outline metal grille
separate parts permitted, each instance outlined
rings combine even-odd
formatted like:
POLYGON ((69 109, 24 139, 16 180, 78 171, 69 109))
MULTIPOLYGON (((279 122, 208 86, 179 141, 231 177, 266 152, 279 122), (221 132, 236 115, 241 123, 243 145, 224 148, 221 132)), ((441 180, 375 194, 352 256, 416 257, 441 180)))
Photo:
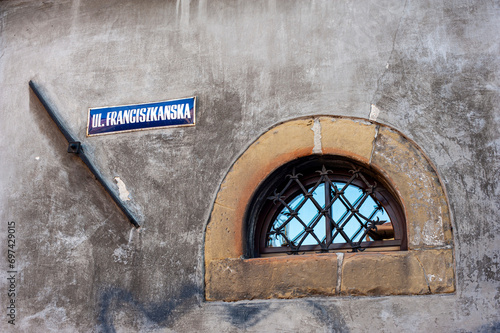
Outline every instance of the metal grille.
POLYGON ((273 201, 274 205, 278 205, 277 212, 266 234, 266 242, 265 247, 286 247, 289 254, 296 254, 308 247, 320 248, 320 252, 328 252, 332 245, 342 243, 347 244, 355 252, 364 250, 363 242, 375 240, 391 239, 394 235, 393 227, 388 214, 374 195, 378 183, 374 181, 370 184, 359 168, 354 168, 349 171, 350 177, 344 181, 340 181, 331 175, 334 173, 323 165, 321 170, 316 171, 320 176, 312 186, 302 181, 303 175, 294 170, 286 176, 288 180, 282 190, 275 189, 273 195, 266 199, 273 201), (293 195, 283 195, 292 188, 296 188, 293 195))

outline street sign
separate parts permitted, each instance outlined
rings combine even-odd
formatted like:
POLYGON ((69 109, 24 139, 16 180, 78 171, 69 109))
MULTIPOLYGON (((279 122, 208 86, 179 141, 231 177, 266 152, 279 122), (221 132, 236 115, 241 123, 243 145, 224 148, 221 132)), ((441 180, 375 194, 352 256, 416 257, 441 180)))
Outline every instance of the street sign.
POLYGON ((90 108, 88 114, 87 136, 91 136, 142 130, 195 125, 195 111, 196 97, 190 97, 181 99, 141 104, 117 106, 108 107, 90 108))

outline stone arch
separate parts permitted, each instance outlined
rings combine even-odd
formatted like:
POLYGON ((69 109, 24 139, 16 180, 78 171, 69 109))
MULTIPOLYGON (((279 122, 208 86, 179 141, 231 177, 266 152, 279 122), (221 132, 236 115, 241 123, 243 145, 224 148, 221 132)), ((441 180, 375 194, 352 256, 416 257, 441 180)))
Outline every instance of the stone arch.
POLYGON ((221 184, 212 210, 205 237, 205 294, 207 300, 234 300, 258 298, 288 298, 315 295, 376 295, 440 293, 454 291, 453 247, 451 223, 447 199, 436 169, 418 145, 393 128, 382 124, 361 119, 329 116, 318 116, 291 120, 280 124, 268 130, 252 143, 236 161, 221 184), (246 242, 245 229, 245 212, 254 192, 262 181, 274 170, 285 163, 312 154, 327 154, 345 156, 375 168, 391 182, 402 202, 407 223, 408 251, 337 254, 333 253, 287 257, 245 259, 246 242))

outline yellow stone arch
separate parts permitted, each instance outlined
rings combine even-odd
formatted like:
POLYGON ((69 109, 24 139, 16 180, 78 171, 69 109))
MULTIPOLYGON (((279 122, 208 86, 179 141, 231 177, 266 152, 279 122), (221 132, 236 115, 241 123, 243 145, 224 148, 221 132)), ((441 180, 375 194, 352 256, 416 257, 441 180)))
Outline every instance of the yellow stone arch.
POLYGON ((448 204, 444 189, 434 166, 418 146, 398 131, 386 125, 361 119, 327 116, 318 116, 287 121, 272 128, 263 134, 237 159, 220 186, 206 230, 205 239, 205 295, 207 300, 235 300, 259 298, 289 298, 305 296, 423 294, 453 292, 455 288, 452 230, 448 204), (408 251, 356 253, 335 253, 248 259, 243 258, 246 244, 245 229, 245 212, 255 190, 268 175, 283 164, 311 154, 328 154, 345 156, 375 168, 390 181, 402 202, 407 224, 408 251))

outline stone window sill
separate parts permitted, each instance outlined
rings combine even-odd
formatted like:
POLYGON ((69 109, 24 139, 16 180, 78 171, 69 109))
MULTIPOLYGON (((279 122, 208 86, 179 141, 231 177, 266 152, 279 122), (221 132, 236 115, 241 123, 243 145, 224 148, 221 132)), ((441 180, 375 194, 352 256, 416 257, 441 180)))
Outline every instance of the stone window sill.
POLYGON ((292 298, 314 296, 363 296, 386 295, 417 295, 441 293, 450 293, 455 291, 451 249, 385 252, 298 255, 294 256, 246 259, 231 259, 213 260, 210 265, 206 282, 206 299, 228 301, 276 298, 292 298))

